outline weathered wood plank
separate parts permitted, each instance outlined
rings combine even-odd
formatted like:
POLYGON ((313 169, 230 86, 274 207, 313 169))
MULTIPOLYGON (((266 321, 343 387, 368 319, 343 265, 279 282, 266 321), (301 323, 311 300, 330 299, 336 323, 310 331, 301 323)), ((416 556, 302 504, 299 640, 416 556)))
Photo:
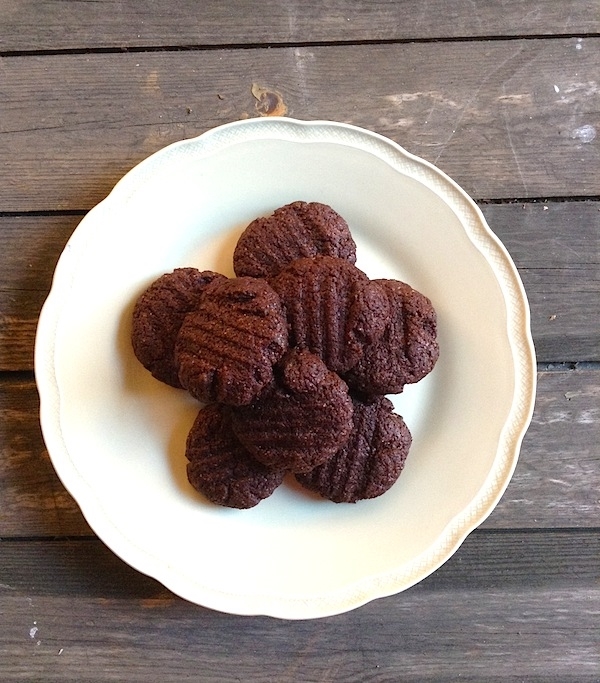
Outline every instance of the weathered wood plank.
MULTIPOLYGON (((279 92, 291 117, 348 121, 380 132, 440 166, 477 199, 600 197, 599 105, 600 17, 596 0, 455 0, 353 2, 349 0, 245 0, 241 2, 142 0, 79 2, 63 0, 5 0, 0 11, 0 142, 0 680, 5 681, 283 681, 508 681, 590 683, 599 681, 600 529, 600 371, 595 363, 540 371, 536 409, 513 480, 495 511, 440 570, 407 592, 377 601, 345 615, 312 622, 290 622, 223 615, 183 602, 155 581, 129 568, 97 540, 55 474, 40 434, 37 394, 31 372, 35 324, 58 256, 80 216, 8 215, 21 212, 85 211, 103 197, 125 171, 158 148, 228 121, 259 114, 251 84, 279 92), (473 40, 500 36, 511 40, 473 40)), ((600 361, 599 203, 594 201, 505 206, 481 201, 484 213, 515 259, 531 301, 533 332, 540 361, 600 361)))
MULTIPOLYGON (((598 407, 600 394, 600 370, 540 372, 536 409, 532 424, 525 439, 515 474, 501 502, 484 524, 485 528, 583 528, 600 526, 600 503, 597 496, 600 486, 600 411, 598 407)), ((43 442, 38 419, 39 400, 32 379, 9 376, 0 382, 0 537, 89 535, 90 531, 73 500, 64 489, 55 474, 43 442)))
POLYGON ((0 370, 31 370, 33 366, 33 355, 36 329, 40 311, 50 289, 54 268, 65 245, 82 216, 20 216, 16 217, 0 217, 0 242, 2 246, 0 253, 0 370))
POLYGON ((490 226, 507 247, 517 266, 525 287, 531 308, 532 331, 538 360, 544 362, 600 361, 600 202, 551 202, 544 204, 482 205, 482 210, 490 226))
POLYGON ((526 527, 536 528, 600 526, 600 403, 600 370, 576 370, 572 371, 553 370, 538 373, 538 390, 532 423, 525 437, 516 471, 500 503, 485 523, 485 527, 504 528, 526 527))
POLYGON ((426 3, 415 3, 408 0, 380 0, 376 2, 294 0, 283 3, 276 0, 251 0, 224 3, 217 0, 181 0, 177 3, 161 0, 148 3, 141 0, 102 3, 28 0, 13 0, 3 4, 3 20, 0 26, 0 51, 114 48, 153 46, 174 46, 336 41, 401 40, 495 36, 600 33, 600 19, 594 4, 583 0, 559 1, 507 0, 503 2, 459 0, 450 4, 441 0, 430 0, 426 3))
POLYGON ((39 424, 39 400, 35 385, 31 379, 16 377, 0 381, 0 537, 15 536, 56 536, 87 535, 91 533, 77 505, 59 481, 44 445, 39 424))
MULTIPOLYGON (((532 329, 539 361, 547 362, 600 361, 600 202, 551 203, 545 204, 482 205, 483 211, 491 227, 507 246, 523 278, 532 311, 532 329)), ((0 216, 0 232, 3 247, 0 251, 0 370, 32 370, 33 354, 35 334, 39 312, 49 290, 53 271, 62 249, 82 216, 0 216)))
POLYGON ((598 533, 475 533, 471 535, 453 558, 437 572, 407 592, 375 601, 349 613, 314 621, 284 621, 261 617, 241 617, 217 613, 184 602, 150 579, 130 569, 97 542, 45 543, 8 543, 2 545, 2 586, 0 590, 0 677, 8 683, 25 680, 64 681, 178 681, 201 674, 201 681, 350 681, 447 681, 456 677, 468 681, 537 681, 547 683, 593 683, 600 667, 597 615, 600 605, 597 562, 600 550, 598 533))
POLYGON ((380 132, 444 169, 475 198, 600 195, 600 147, 596 141, 600 95, 597 75, 600 70, 600 38, 548 40, 393 44, 263 49, 12 57, 0 60, 0 211, 86 209, 98 202, 130 167, 166 144, 196 135, 218 124, 257 114, 252 83, 280 92, 290 116, 305 119, 332 119, 352 123, 380 132))
MULTIPOLYGON (((590 586, 600 578, 600 533, 596 530, 539 530, 534 532, 510 530, 498 531, 480 529, 470 534, 450 560, 419 584, 419 590, 425 591, 450 589, 473 590, 507 589, 527 585, 530 589, 561 588, 590 586)), ((13 591, 10 595, 34 593, 39 596, 50 597, 64 596, 135 600, 173 598, 171 592, 155 580, 130 567, 96 538, 72 538, 68 539, 17 539, 6 542, 0 547, 2 558, 0 595, 13 591), (41 576, 37 569, 44 564, 47 570, 41 576)))

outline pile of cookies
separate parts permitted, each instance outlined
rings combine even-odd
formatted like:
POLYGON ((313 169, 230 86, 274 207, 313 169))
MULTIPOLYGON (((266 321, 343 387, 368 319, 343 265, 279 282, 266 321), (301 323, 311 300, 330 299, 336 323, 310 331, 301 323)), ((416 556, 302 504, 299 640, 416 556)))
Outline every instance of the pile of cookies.
POLYGON ((215 504, 248 509, 270 495, 281 484, 286 474, 291 472, 302 486, 335 502, 351 502, 379 496, 390 488, 402 471, 413 438, 400 415, 395 414, 387 394, 400 393, 406 384, 417 382, 432 370, 439 356, 435 312, 429 299, 400 280, 372 280, 356 266, 356 247, 346 221, 329 206, 318 203, 294 202, 250 223, 238 241, 233 255, 234 277, 188 267, 158 277, 138 299, 133 312, 132 343, 136 358, 161 382, 186 390, 203 404, 185 443, 189 483, 215 504))

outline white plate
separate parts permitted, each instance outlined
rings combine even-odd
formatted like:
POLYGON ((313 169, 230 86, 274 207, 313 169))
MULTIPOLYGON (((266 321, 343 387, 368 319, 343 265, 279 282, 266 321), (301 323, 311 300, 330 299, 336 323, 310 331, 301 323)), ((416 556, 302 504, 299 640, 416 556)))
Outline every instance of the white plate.
POLYGON ((466 536, 490 514, 509 482, 533 408, 535 389, 535 362, 526 297, 513 262, 470 198, 442 172, 382 136, 345 124, 274 118, 235 122, 165 148, 138 165, 82 220, 62 254, 38 326, 35 363, 44 437, 56 471, 98 536, 120 557, 186 599, 225 612, 309 619, 347 611, 375 598, 403 591, 432 572, 452 555, 466 536), (405 471, 392 489, 378 499, 347 505, 317 499, 288 482, 253 509, 241 511, 212 506, 190 488, 185 475, 184 442, 199 406, 184 393, 156 382, 135 360, 128 340, 133 300, 156 277, 175 268, 188 265, 232 275, 231 256, 239 232, 251 220, 293 200, 322 201, 346 217, 357 243, 358 265, 371 276, 403 279, 431 298, 438 312, 441 356, 432 374, 393 399, 414 437, 405 471))

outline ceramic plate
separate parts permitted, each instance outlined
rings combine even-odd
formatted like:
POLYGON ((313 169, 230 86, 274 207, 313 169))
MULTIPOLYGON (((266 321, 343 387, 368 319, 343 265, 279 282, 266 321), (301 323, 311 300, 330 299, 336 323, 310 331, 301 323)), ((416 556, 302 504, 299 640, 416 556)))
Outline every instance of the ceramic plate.
POLYGON ((99 537, 125 561, 189 601, 227 612, 297 619, 333 615, 412 586, 447 561, 467 535, 489 515, 508 484, 534 404, 535 367, 527 301, 514 264, 472 200, 445 174, 381 136, 346 124, 264 118, 231 123, 161 150, 127 173, 105 200, 86 215, 63 251, 39 322, 35 362, 44 437, 55 469, 99 537), (318 499, 288 481, 258 507, 242 511, 212 506, 186 483, 184 442, 199 407, 187 394, 156 382, 133 357, 129 339, 133 301, 156 277, 177 267, 190 266, 232 274, 232 250, 242 229, 254 218, 295 200, 329 203, 348 221, 357 245, 357 265, 370 276, 400 278, 427 295, 437 308, 441 356, 432 374, 392 400, 413 434, 413 445, 404 471, 396 484, 382 497, 348 506, 318 499))

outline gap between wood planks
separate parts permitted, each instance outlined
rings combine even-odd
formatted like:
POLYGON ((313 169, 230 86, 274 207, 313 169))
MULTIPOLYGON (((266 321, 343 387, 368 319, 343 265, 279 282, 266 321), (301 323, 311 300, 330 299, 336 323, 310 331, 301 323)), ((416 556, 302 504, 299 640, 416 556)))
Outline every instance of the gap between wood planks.
MULTIPOLYGON (((600 195, 579 195, 575 196, 548 196, 513 198, 472 198, 479 206, 497 205, 530 204, 553 204, 595 202, 600 202, 600 195)), ((88 213, 90 209, 59 209, 39 210, 28 210, 15 211, 0 211, 0 218, 25 217, 37 217, 84 216, 88 213)))
POLYGON ((467 36, 416 38, 346 40, 330 40, 244 43, 196 44, 173 46, 159 46, 155 45, 122 47, 71 48, 14 50, 0 51, 0 57, 8 58, 13 57, 103 54, 167 52, 234 50, 279 49, 317 47, 335 47, 369 45, 387 45, 445 43, 518 41, 531 40, 538 41, 561 40, 573 38, 600 38, 600 32, 570 32, 568 33, 508 35, 467 36))
MULTIPOLYGON (((500 528, 478 527, 469 533, 468 538, 474 534, 482 537, 503 536, 522 536, 559 534, 563 536, 567 534, 575 534, 594 537, 596 533, 600 532, 600 527, 588 527, 512 527, 500 528)), ((80 543, 98 542, 98 536, 93 534, 71 535, 67 534, 54 536, 34 535, 0 536, 1 544, 13 544, 27 542, 58 544, 67 542, 80 543)))

